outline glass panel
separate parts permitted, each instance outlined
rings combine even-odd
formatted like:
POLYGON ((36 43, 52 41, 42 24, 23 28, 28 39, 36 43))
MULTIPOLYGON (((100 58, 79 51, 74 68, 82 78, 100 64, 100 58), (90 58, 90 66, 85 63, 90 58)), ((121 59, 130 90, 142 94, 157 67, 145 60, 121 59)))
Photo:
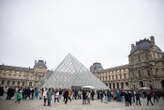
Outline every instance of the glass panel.
POLYGON ((98 89, 108 89, 108 87, 103 83, 94 75, 82 64, 74 57, 70 54, 68 54, 55 70, 43 85, 43 87, 50 88, 50 87, 57 88, 71 88, 73 86, 92 86, 98 89))

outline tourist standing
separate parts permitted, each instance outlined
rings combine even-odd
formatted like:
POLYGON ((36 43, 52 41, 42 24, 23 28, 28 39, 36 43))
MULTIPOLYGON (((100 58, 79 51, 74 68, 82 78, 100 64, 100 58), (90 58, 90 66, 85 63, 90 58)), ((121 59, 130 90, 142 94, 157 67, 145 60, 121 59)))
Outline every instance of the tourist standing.
POLYGON ((44 104, 44 106, 46 106, 47 98, 47 87, 43 92, 44 104))
POLYGON ((2 87, 0 87, 0 96, 3 96, 4 92, 4 88, 2 87))
POLYGON ((121 94, 120 90, 117 90, 117 101, 120 102, 121 100, 121 94))
POLYGON ((94 100, 94 96, 95 94, 94 90, 92 90, 91 95, 91 99, 94 100))
POLYGON ((49 106, 51 106, 52 94, 51 89, 50 87, 47 93, 48 105, 49 106))
POLYGON ((63 93, 64 97, 64 101, 66 105, 68 101, 68 90, 65 90, 64 95, 63 93))
POLYGON ((125 102, 125 106, 129 106, 129 96, 126 90, 124 93, 125 102))
POLYGON ((89 105, 90 103, 91 94, 89 90, 87 93, 87 99, 89 105))
POLYGON ((158 104, 159 100, 158 97, 157 92, 153 91, 152 95, 153 97, 153 98, 154 105, 156 101, 158 104))
POLYGON ((62 89, 59 89, 59 101, 61 101, 63 92, 62 89))
MULTIPOLYGON (((35 98, 38 99, 39 93, 39 91, 36 87, 35 92, 35 98)), ((32 97, 32 99, 33 99, 33 98, 32 97)))
POLYGON ((22 98, 22 96, 19 89, 17 95, 17 100, 14 102, 17 103, 17 101, 19 105, 22 98))
POLYGON ((139 105, 141 106, 140 96, 139 91, 136 91, 136 95, 135 93, 136 99, 136 105, 140 104, 139 105))
POLYGON ((82 91, 80 89, 78 92, 78 99, 81 99, 82 91))
POLYGON ((83 99, 82 104, 86 104, 87 95, 86 90, 83 90, 82 95, 83 99))
POLYGON ((149 101, 152 105, 153 106, 154 105, 151 99, 152 97, 152 91, 151 90, 147 92, 147 105, 149 105, 149 101))
POLYGON ((55 99, 54 97, 54 101, 56 104, 56 99, 59 104, 59 91, 57 90, 55 90, 54 95, 55 99))
POLYGON ((130 107, 132 104, 132 94, 129 90, 128 92, 128 100, 130 107))
POLYGON ((110 91, 108 89, 107 91, 107 97, 109 102, 111 102, 112 98, 112 95, 110 91))
POLYGON ((99 95, 100 93, 100 97, 102 103, 103 101, 104 95, 103 91, 100 91, 99 95))

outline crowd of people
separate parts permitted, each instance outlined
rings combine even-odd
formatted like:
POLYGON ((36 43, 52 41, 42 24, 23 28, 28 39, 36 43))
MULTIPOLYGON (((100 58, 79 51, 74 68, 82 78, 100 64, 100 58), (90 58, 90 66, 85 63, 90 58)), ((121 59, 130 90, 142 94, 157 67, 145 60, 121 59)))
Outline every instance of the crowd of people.
POLYGON ((91 100, 93 101, 95 100, 99 100, 103 103, 107 103, 113 101, 115 101, 125 103, 125 106, 137 105, 141 106, 143 102, 141 104, 141 98, 146 99, 147 99, 146 105, 149 105, 150 102, 152 106, 156 103, 158 103, 160 98, 162 97, 164 101, 164 92, 156 90, 118 90, 120 89, 114 90, 101 90, 83 89, 62 89, 44 88, 39 89, 37 88, 24 88, 0 87, 0 96, 4 96, 6 93, 6 100, 11 100, 14 96, 15 98, 15 103, 20 103, 22 99, 23 100, 32 100, 36 99, 39 100, 43 100, 44 106, 51 106, 52 101, 55 103, 59 103, 63 102, 67 105, 68 101, 77 100, 82 100, 82 104, 90 104, 91 100))

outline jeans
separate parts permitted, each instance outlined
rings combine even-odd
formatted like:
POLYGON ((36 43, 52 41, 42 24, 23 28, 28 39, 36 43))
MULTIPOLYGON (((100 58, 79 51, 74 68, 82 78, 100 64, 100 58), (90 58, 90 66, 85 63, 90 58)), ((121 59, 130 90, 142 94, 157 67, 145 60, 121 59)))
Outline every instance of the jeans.
POLYGON ((81 103, 86 104, 86 99, 83 99, 83 102, 81 103))

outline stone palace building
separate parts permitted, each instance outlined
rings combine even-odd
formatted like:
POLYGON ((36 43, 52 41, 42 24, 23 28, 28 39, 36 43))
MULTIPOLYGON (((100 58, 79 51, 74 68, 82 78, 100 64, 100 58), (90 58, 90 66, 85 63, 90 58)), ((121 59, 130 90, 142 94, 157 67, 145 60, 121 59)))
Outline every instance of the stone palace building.
POLYGON ((101 63, 95 63, 90 67, 90 71, 108 86, 109 88, 114 89, 118 88, 121 89, 131 88, 134 89, 142 87, 147 87, 159 89, 164 89, 164 53, 155 43, 155 39, 152 35, 150 38, 151 39, 144 39, 137 42, 136 41, 136 45, 132 44, 131 45, 131 49, 130 53, 128 57, 129 61, 129 64, 119 66, 111 68, 103 69, 103 66, 102 68, 101 63))
POLYGON ((40 87, 44 81, 44 79, 48 77, 52 72, 47 69, 46 62, 42 60, 38 60, 37 62, 36 60, 33 68, 27 67, 28 68, 24 67, 9 66, 5 65, 0 65, 0 85, 6 87, 4 86, 11 87, 40 87))

